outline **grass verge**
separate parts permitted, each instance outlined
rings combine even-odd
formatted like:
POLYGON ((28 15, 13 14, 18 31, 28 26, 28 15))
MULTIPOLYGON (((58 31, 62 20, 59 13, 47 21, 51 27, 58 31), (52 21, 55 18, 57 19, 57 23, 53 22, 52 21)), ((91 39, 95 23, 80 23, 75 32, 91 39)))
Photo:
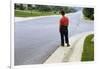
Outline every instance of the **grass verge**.
POLYGON ((84 43, 83 51, 81 61, 94 61, 94 42, 91 41, 94 36, 93 34, 89 35, 88 35, 85 40, 84 43))
POLYGON ((34 11, 35 10, 29 11, 23 11, 17 10, 19 11, 15 10, 15 17, 30 17, 41 16, 54 15, 58 14, 57 13, 51 12, 46 12, 34 11))

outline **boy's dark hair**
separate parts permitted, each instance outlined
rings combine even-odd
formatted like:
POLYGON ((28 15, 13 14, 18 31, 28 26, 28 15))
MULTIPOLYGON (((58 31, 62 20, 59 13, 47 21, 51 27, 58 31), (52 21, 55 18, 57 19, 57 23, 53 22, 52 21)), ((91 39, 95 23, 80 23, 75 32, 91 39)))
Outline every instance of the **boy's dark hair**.
POLYGON ((64 10, 62 10, 60 11, 61 15, 63 15, 64 17, 65 13, 64 10))

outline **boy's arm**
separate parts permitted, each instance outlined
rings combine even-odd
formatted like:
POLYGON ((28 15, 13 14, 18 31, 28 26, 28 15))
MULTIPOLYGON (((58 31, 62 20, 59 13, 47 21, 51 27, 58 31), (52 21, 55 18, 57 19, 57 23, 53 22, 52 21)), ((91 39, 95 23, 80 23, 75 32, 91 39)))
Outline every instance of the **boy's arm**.
POLYGON ((68 27, 69 25, 69 17, 68 19, 68 27))
POLYGON ((60 33, 60 29, 61 25, 60 26, 61 22, 61 20, 60 18, 59 25, 59 31, 60 33))
POLYGON ((67 16, 67 20, 68 24, 67 26, 69 26, 69 18, 67 16))

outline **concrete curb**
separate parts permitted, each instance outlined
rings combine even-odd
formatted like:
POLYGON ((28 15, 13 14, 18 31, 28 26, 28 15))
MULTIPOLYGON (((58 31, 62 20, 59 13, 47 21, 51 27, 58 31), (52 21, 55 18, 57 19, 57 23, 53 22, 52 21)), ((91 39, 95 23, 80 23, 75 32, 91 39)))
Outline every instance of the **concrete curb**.
POLYGON ((77 61, 77 62, 81 60, 82 50, 83 52, 83 46, 84 40, 86 36, 93 33, 94 32, 84 32, 86 33, 82 33, 74 36, 70 38, 70 42, 71 46, 69 47, 65 46, 67 47, 61 47, 61 46, 48 58, 44 63, 44 64, 53 63, 57 63, 66 62, 77 61))
POLYGON ((37 19, 49 17, 54 17, 55 16, 56 17, 61 15, 51 15, 49 16, 43 16, 31 17, 16 17, 14 18, 15 22, 25 21, 35 19, 37 19))

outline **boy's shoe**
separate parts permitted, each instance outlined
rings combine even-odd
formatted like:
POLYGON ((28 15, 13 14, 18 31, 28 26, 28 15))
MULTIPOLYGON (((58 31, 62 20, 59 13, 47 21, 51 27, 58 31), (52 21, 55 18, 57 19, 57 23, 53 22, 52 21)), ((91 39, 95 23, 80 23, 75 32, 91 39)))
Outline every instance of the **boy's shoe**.
POLYGON ((65 46, 60 45, 63 47, 65 46))
POLYGON ((69 45, 71 44, 67 44, 67 47, 71 46, 69 45))
POLYGON ((64 47, 64 45, 60 45, 63 47, 64 47))
POLYGON ((69 43, 65 43, 65 46, 69 47, 71 45, 69 43))

